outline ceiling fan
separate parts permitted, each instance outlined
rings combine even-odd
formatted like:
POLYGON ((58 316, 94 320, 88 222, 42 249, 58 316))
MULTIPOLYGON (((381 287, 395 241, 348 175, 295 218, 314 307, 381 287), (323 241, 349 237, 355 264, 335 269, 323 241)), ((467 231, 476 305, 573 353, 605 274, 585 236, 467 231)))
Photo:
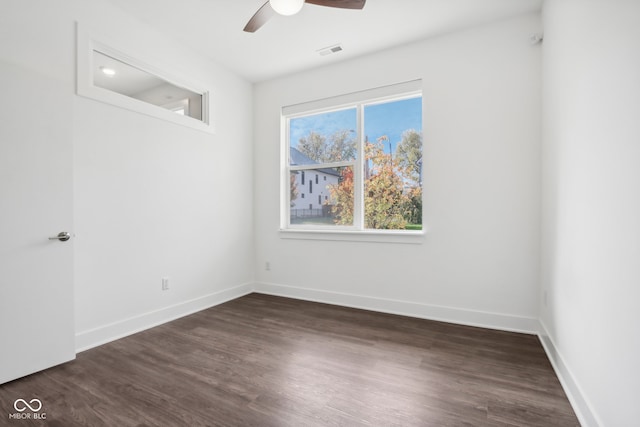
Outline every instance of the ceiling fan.
POLYGON ((308 3, 328 7, 348 9, 363 9, 365 5, 366 0, 268 0, 253 16, 245 26, 244 31, 252 33, 256 31, 262 26, 276 13, 287 16, 297 14, 302 8, 304 3, 308 3))

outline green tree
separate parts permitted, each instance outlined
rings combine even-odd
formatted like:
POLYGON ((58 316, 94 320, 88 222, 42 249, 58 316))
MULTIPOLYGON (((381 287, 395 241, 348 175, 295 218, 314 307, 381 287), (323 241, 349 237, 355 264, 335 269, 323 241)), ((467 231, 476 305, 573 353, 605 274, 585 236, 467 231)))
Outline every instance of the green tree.
POLYGON ((405 202, 403 208, 403 216, 409 224, 422 224, 422 187, 417 186, 405 190, 406 197, 405 202))
POLYGON ((410 129, 403 132, 401 141, 398 145, 396 149, 395 157, 405 182, 405 193, 406 197, 403 209, 403 216, 410 224, 422 224, 422 151, 423 145, 421 132, 410 129))
POLYGON ((326 157, 327 147, 326 137, 314 131, 310 131, 308 135, 300 138, 297 145, 298 150, 309 158, 317 162, 323 162, 326 157))
POLYGON ((365 181, 365 227, 373 229, 405 229, 407 222, 403 215, 403 207, 406 203, 406 197, 403 192, 403 182, 398 169, 398 162, 392 158, 391 154, 384 153, 383 143, 389 139, 384 135, 374 143, 369 142, 365 143, 365 161, 370 165, 368 169, 368 177, 365 181))
POLYGON ((296 148, 310 159, 319 163, 324 163, 355 159, 356 151, 356 142, 350 130, 340 130, 327 137, 314 131, 310 131, 308 135, 300 138, 296 148))
POLYGON ((421 179, 422 155, 422 146, 423 146, 421 133, 412 129, 410 129, 403 132, 401 141, 397 146, 395 156, 402 171, 406 179, 412 181, 413 186, 419 186, 421 179))
POLYGON ((349 130, 340 130, 331 135, 328 150, 327 162, 331 162, 356 159, 356 141, 353 137, 353 132, 349 130))

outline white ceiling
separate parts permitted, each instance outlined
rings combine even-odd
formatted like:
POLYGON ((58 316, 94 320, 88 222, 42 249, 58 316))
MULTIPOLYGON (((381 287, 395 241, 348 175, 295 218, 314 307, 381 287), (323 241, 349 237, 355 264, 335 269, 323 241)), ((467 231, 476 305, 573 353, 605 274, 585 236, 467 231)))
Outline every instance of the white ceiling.
POLYGON ((543 0, 368 0, 363 10, 349 10, 330 8, 306 4, 298 15, 287 17, 277 15, 255 33, 246 33, 242 31, 246 23, 266 0, 109 0, 125 11, 231 69, 252 82, 256 82, 350 58, 414 41, 521 14, 539 11, 543 0), (341 43, 344 51, 321 57, 316 50, 341 43))

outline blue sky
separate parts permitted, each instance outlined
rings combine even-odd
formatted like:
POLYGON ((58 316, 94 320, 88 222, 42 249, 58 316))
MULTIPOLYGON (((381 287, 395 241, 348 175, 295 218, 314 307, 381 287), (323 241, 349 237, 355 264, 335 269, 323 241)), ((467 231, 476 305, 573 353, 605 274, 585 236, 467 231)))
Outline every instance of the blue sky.
MULTIPOLYGON (((413 129, 422 132, 422 97, 406 99, 382 104, 369 105, 364 107, 365 134, 373 141, 383 135, 387 135, 392 143, 392 150, 395 150, 397 144, 401 139, 402 132, 408 129, 413 129)), ((291 145, 295 147, 301 137, 305 136, 312 130, 327 136, 344 129, 356 130, 356 108, 291 119, 290 124, 290 135, 291 145)), ((385 142, 385 152, 389 152, 389 143, 385 142)))

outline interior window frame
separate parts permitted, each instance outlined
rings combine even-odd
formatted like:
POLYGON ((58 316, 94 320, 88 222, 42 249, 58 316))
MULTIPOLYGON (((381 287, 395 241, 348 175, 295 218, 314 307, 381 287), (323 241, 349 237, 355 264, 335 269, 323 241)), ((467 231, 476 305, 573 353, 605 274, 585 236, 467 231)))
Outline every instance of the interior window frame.
POLYGON ((76 93, 84 97, 190 128, 209 133, 215 133, 215 128, 212 116, 211 101, 211 90, 204 85, 184 76, 180 76, 139 52, 135 52, 129 47, 121 46, 111 40, 105 40, 104 36, 97 36, 78 23, 77 28, 77 68, 76 93), (159 78, 175 86, 185 89, 201 96, 202 100, 202 119, 178 114, 161 106, 152 104, 93 84, 94 65, 93 61, 94 51, 101 53, 159 78))

